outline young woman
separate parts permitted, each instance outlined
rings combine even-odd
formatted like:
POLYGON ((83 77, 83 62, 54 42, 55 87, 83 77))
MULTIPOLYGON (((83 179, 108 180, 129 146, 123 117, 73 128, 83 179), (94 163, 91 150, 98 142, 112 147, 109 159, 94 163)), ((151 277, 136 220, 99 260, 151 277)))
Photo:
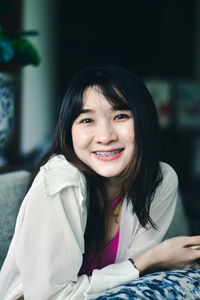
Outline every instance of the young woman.
POLYGON ((68 299, 88 299, 102 291, 137 278, 141 275, 160 270, 199 266, 196 261, 200 256, 199 250, 189 248, 188 246, 200 244, 200 236, 190 237, 178 237, 162 242, 174 214, 177 191, 177 177, 173 169, 165 163, 159 162, 158 121, 152 98, 145 86, 134 74, 123 68, 112 66, 91 67, 81 72, 69 85, 65 95, 51 148, 43 161, 41 168, 23 202, 17 220, 15 233, 2 269, 0 279, 0 299, 9 300, 23 296, 27 300, 68 299))

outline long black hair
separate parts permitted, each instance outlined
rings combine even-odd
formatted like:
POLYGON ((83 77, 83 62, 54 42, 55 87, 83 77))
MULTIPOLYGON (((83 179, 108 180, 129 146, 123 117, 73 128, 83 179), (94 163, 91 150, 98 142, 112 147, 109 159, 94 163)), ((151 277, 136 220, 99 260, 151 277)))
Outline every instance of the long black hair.
POLYGON ((66 159, 82 171, 85 175, 87 186, 88 204, 89 202, 87 224, 85 234, 85 245, 86 253, 94 252, 98 254, 102 251, 105 245, 106 219, 107 200, 108 196, 102 182, 102 178, 80 160, 74 153, 71 132, 72 124, 81 112, 84 91, 90 87, 97 87, 106 99, 114 106, 120 107, 131 110, 134 121, 134 154, 131 162, 121 175, 122 189, 121 194, 127 197, 128 201, 132 203, 133 211, 137 216, 141 225, 145 227, 149 222, 152 226, 156 227, 149 214, 151 204, 156 188, 162 179, 162 176, 159 164, 159 130, 157 112, 151 95, 142 81, 130 71, 121 67, 110 65, 98 67, 90 67, 80 72, 68 85, 62 104, 59 117, 51 147, 44 159, 43 164, 53 155, 59 154, 63 154, 66 159))

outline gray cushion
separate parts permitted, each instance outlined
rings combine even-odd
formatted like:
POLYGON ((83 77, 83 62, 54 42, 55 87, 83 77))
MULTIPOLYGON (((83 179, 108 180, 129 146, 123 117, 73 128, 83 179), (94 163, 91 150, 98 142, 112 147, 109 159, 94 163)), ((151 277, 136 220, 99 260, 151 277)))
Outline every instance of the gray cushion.
POLYGON ((0 268, 1 268, 9 247, 14 231, 17 215, 22 201, 27 189, 30 179, 31 173, 27 171, 17 171, 9 173, 0 174, 0 268))

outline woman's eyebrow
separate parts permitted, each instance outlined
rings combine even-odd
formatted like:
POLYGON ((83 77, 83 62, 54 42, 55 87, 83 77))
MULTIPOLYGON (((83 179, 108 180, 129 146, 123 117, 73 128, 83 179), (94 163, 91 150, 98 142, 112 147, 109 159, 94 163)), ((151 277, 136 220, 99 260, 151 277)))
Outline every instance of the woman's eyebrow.
MULTIPOLYGON (((112 106, 111 110, 114 111, 128 111, 131 109, 126 107, 112 106)), ((83 107, 80 111, 80 114, 90 113, 94 113, 94 110, 90 109, 83 109, 83 107)))
POLYGON ((80 114, 89 113, 94 111, 90 109, 89 109, 81 109, 80 112, 80 114))
POLYGON ((114 106, 112 108, 113 111, 130 111, 130 108, 126 107, 114 106))

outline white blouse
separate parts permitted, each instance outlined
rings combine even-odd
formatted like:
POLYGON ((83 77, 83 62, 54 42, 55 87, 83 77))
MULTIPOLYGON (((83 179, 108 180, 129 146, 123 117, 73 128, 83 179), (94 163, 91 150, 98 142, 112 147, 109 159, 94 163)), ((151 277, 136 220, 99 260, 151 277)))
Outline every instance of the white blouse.
POLYGON ((126 198, 123 204, 120 225, 120 235, 116 263, 99 270, 94 270, 91 277, 85 275, 77 276, 82 263, 82 256, 84 252, 84 232, 86 225, 87 213, 86 204, 86 189, 84 175, 67 161, 61 154, 50 159, 41 169, 34 181, 21 206, 17 219, 15 231, 8 253, 0 273, 0 300, 13 300, 23 295, 26 300, 61 300, 65 299, 76 300, 89 299, 107 289, 129 281, 138 278, 139 273, 128 260, 129 256, 133 258, 161 242, 171 222, 175 210, 178 180, 176 174, 172 168, 165 163, 160 163, 162 172, 164 178, 162 182, 157 188, 150 210, 150 216, 158 227, 158 231, 150 226, 146 229, 141 226, 136 215, 132 214, 131 204, 127 205, 126 198))

